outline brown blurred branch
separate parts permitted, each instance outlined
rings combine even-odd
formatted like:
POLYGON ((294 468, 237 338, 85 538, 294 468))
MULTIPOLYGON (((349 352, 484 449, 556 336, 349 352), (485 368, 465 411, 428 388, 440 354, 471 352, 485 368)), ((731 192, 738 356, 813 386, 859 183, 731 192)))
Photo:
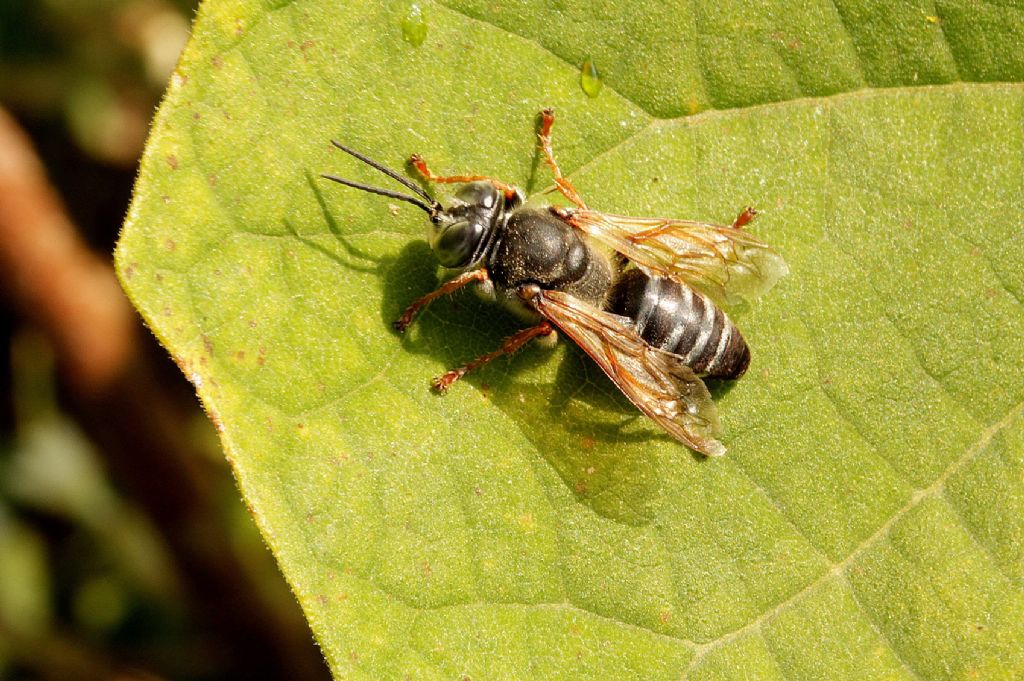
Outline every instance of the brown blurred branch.
POLYGON ((242 559, 232 549, 232 543, 214 499, 215 486, 197 463, 202 459, 186 436, 185 426, 156 378, 157 374, 143 350, 139 324, 108 263, 87 249, 50 184, 29 140, 15 121, 0 107, 0 282, 8 298, 26 318, 43 330, 54 346, 78 421, 99 446, 112 475, 150 515, 168 543, 196 606, 214 623, 217 636, 231 648, 231 657, 241 665, 234 670, 252 679, 288 678, 300 681, 326 679, 326 669, 298 612, 282 612, 263 601, 242 559))
POLYGON ((0 108, 0 272, 10 297, 25 315, 44 330, 78 390, 92 392, 108 384, 134 353, 134 321, 109 267, 87 250, 67 217, 59 200, 48 184, 42 167, 27 137, 8 114, 0 108))

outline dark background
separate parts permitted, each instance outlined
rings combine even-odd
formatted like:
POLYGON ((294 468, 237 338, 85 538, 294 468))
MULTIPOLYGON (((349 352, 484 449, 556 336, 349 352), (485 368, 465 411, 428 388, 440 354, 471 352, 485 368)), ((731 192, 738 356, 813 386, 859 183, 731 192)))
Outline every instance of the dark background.
POLYGON ((241 502, 213 430, 191 388, 136 315, 114 279, 111 256, 128 204, 148 125, 189 31, 195 3, 182 0, 0 0, 0 435, 0 679, 327 679, 326 667, 295 602, 241 502))

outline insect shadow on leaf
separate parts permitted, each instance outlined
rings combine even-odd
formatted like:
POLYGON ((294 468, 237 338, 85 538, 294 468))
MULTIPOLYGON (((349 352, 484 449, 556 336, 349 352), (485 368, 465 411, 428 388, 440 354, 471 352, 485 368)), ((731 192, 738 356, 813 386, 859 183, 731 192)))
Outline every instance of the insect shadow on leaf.
POLYGON ((318 204, 324 224, 328 231, 342 248, 342 254, 337 251, 329 249, 317 241, 300 233, 287 219, 283 220, 286 229, 305 245, 320 252, 346 268, 365 273, 379 272, 388 259, 374 256, 355 247, 345 233, 328 207, 321 187, 317 184, 313 175, 306 170, 305 178, 318 204))

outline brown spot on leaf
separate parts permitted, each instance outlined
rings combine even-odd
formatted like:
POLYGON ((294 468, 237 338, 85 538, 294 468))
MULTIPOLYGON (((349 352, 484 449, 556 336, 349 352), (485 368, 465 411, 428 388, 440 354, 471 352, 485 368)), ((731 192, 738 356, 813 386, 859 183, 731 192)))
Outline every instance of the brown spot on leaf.
POLYGON ((176 170, 180 166, 179 159, 175 155, 171 154, 166 157, 166 161, 169 166, 172 170, 176 170))
POLYGON ((168 252, 172 252, 176 250, 176 243, 173 239, 167 238, 164 242, 164 247, 168 252))
POLYGON ((214 55, 211 59, 211 64, 214 69, 221 69, 223 65, 223 58, 219 55, 214 55))
POLYGON ((207 413, 217 432, 222 434, 224 431, 224 427, 218 413, 211 409, 207 409, 207 413))
POLYGON ((182 374, 186 376, 188 375, 188 365, 184 363, 186 361, 179 356, 181 355, 173 354, 172 353, 171 358, 178 367, 182 374))

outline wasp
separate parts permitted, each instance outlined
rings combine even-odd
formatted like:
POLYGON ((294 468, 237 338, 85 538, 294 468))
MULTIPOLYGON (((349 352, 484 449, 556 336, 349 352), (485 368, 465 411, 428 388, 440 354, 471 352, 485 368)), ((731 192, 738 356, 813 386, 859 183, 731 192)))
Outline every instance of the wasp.
POLYGON ((446 206, 409 179, 335 140, 334 146, 404 185, 412 195, 323 174, 324 178, 346 186, 409 203, 426 212, 431 224, 428 241, 440 264, 454 274, 436 290, 412 302, 393 326, 402 333, 420 310, 434 300, 471 284, 488 298, 498 301, 532 324, 505 339, 499 348, 435 378, 432 385, 441 393, 466 374, 541 337, 554 341, 559 330, 582 348, 640 411, 685 445, 709 457, 724 454, 717 411, 702 377, 733 379, 740 377, 750 364, 750 351, 741 333, 720 307, 756 297, 770 289, 789 269, 778 254, 743 228, 757 215, 753 208, 744 209, 730 226, 680 219, 630 217, 591 210, 555 161, 551 140, 554 112, 550 108, 540 112, 539 148, 554 177, 555 187, 572 206, 530 205, 521 189, 494 178, 476 175, 436 176, 418 154, 410 157, 410 163, 428 183, 461 185, 446 206))

